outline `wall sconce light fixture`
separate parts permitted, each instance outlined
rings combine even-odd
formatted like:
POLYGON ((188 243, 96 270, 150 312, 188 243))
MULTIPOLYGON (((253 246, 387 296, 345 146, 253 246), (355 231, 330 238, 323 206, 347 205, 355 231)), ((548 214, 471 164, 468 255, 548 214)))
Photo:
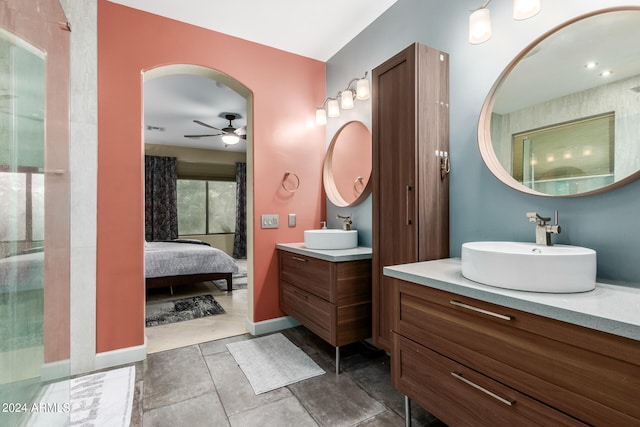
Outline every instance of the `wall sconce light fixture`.
POLYGON ((370 96, 370 87, 367 78, 368 72, 365 72, 364 77, 351 79, 345 89, 339 92, 335 98, 326 98, 321 106, 316 109, 316 125, 326 125, 327 121, 327 117, 338 117, 340 114, 340 108, 345 109, 350 109, 354 108, 355 100, 367 100, 370 96), (355 88, 352 87, 355 82, 355 88), (340 103, 337 101, 340 97, 340 103))
MULTIPOLYGON (((492 34, 490 12, 487 8, 491 0, 486 0, 481 7, 473 11, 469 18, 469 42, 472 44, 479 44, 488 40, 492 34)), ((513 18, 517 20, 522 20, 530 18, 536 15, 540 12, 541 8, 540 0, 514 0, 513 18)))

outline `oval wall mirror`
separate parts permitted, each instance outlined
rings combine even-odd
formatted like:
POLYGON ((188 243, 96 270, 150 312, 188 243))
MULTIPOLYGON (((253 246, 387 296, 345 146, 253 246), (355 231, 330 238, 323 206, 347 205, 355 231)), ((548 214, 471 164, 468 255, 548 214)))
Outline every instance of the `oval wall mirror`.
POLYGON ((529 194, 568 197, 588 195, 619 187, 640 177, 640 42, 640 7, 621 7, 597 11, 574 19, 546 33, 522 51, 503 72, 489 93, 482 108, 478 128, 479 148, 484 161, 496 177, 513 188, 529 194))
POLYGON ((325 156, 323 172, 323 182, 327 196, 332 203, 339 207, 345 207, 357 205, 366 199, 371 190, 370 181, 372 162, 372 140, 371 133, 365 125, 358 121, 351 121, 342 126, 335 134, 325 156))

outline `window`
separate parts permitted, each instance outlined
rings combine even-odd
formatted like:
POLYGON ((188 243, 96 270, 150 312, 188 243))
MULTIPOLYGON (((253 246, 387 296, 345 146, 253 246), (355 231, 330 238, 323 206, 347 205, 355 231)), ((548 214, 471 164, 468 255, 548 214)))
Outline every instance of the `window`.
POLYGON ((199 180, 187 179, 178 179, 177 184, 178 214, 178 231, 180 235, 224 234, 235 233, 236 211, 236 183, 232 181, 199 180))
POLYGON ((613 112, 601 115, 577 120, 513 135, 513 177, 525 185, 548 194, 562 195, 588 191, 612 183, 614 179, 614 139, 615 117, 613 112))

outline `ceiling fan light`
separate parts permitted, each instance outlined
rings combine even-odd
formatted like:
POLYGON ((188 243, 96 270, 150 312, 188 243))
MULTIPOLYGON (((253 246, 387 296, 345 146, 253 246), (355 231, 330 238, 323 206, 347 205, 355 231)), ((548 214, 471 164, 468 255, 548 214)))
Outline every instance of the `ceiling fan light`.
POLYGON ((320 126, 328 124, 327 123, 327 117, 326 110, 323 108, 318 108, 316 111, 316 124, 320 126))
POLYGON ((357 81, 356 94, 356 99, 361 100, 365 100, 369 98, 370 96, 370 92, 369 81, 366 79, 361 79, 357 81))
POLYGON ((226 134, 222 136, 222 140, 225 144, 232 145, 237 144, 240 140, 239 136, 238 136, 234 134, 226 134))
POLYGON ((352 109, 354 106, 354 102, 353 93, 352 91, 347 89, 348 90, 343 90, 341 94, 341 105, 342 109, 352 109))

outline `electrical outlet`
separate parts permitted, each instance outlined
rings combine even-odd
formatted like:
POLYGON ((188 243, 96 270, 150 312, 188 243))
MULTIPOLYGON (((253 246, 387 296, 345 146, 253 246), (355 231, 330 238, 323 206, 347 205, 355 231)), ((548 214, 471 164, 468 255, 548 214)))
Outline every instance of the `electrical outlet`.
POLYGON ((261 228, 265 229, 268 228, 278 228, 279 226, 279 215, 277 214, 262 214, 261 219, 261 228))
POLYGON ((295 213, 292 213, 288 214, 288 226, 291 227, 295 227, 296 225, 296 215, 295 213))

